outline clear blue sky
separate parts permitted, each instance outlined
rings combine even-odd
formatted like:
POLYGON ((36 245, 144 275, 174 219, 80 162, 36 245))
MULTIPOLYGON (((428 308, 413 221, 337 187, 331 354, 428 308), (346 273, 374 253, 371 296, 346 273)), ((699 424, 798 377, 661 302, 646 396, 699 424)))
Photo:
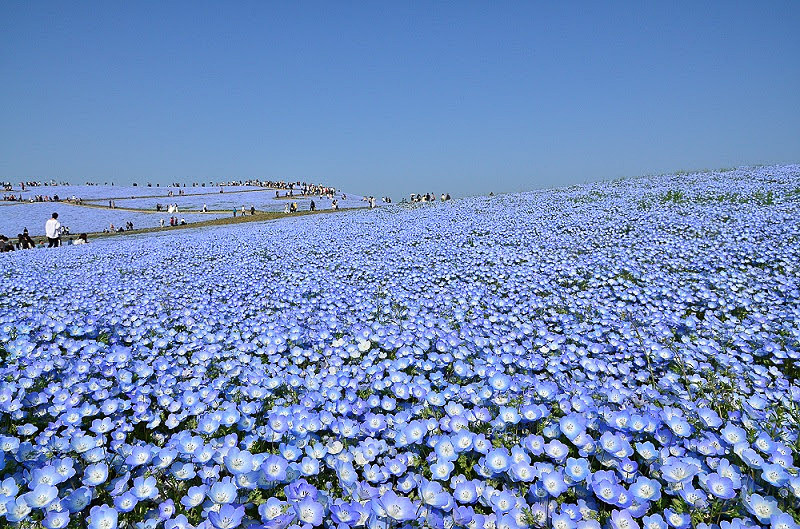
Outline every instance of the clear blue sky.
POLYGON ((308 179, 332 184, 352 192, 399 197, 411 192, 450 192, 455 195, 520 190, 656 172, 800 160, 800 2, 451 2, 1 2, 0 7, 0 180, 50 177, 72 181, 163 182, 246 177, 308 179))

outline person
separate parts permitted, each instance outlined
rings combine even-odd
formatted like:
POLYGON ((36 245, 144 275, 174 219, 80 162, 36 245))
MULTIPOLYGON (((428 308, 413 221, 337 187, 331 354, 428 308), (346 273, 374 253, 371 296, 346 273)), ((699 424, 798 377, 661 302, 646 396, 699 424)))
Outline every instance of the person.
POLYGON ((246 210, 244 205, 242 205, 241 210, 241 216, 245 216, 246 210))
POLYGON ((250 212, 251 216, 255 214, 255 209, 254 205, 251 205, 250 212))
POLYGON ((86 233, 81 233, 78 237, 74 242, 73 244, 76 245, 84 244, 88 243, 88 237, 86 233))
POLYGON ((48 220, 45 225, 45 230, 46 236, 48 240, 48 248, 54 247, 58 247, 60 243, 61 224, 58 220, 58 213, 53 213, 51 219, 48 220))
POLYGON ((24 244, 23 248, 26 249, 31 249, 36 247, 34 246, 36 246, 34 241, 29 235, 27 228, 24 228, 22 235, 22 240, 24 244))
POLYGON ((316 210, 316 206, 314 200, 312 199, 310 203, 310 211, 314 211, 316 210))
POLYGON ((206 212, 208 211, 207 204, 204 203, 202 208, 202 212, 206 212))
POLYGON ((160 227, 163 228, 165 223, 163 217, 160 220, 160 227))
POLYGON ((339 208, 337 199, 333 199, 332 202, 332 206, 333 210, 338 210, 339 208))
POLYGON ((187 223, 185 219, 183 218, 181 218, 180 223, 181 226, 188 224, 187 223))
POLYGON ((0 235, 0 252, 6 252, 15 251, 14 244, 10 242, 8 238, 3 235, 0 235))
POLYGON ((235 218, 237 214, 237 210, 234 206, 233 211, 233 217, 235 218))
POLYGON ((290 209, 290 207, 288 203, 287 202, 284 206, 284 213, 287 214, 289 213, 290 209))

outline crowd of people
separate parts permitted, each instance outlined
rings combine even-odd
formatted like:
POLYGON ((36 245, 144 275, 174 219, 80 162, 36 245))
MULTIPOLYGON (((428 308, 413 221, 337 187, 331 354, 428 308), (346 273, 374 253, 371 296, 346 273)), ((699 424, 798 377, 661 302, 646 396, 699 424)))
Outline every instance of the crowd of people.
POLYGON ((45 239, 47 242, 46 247, 50 248, 65 245, 78 245, 88 243, 88 235, 82 232, 77 238, 71 237, 64 239, 64 237, 70 235, 68 227, 62 226, 58 218, 58 213, 53 213, 50 219, 45 222, 45 237, 40 239, 37 243, 29 234, 27 227, 24 228, 22 233, 18 233, 16 241, 11 240, 4 235, 0 235, 0 252, 6 252, 45 247, 45 239))
MULTIPOLYGON (((187 224, 186 220, 183 218, 179 219, 175 216, 171 216, 169 220, 169 224, 171 227, 180 225, 182 226, 187 224)), ((165 227, 165 222, 164 218, 159 219, 160 225, 161 228, 165 227)))
MULTIPOLYGON (((52 186, 67 186, 72 185, 68 182, 57 182, 54 180, 49 181, 27 181, 19 182, 19 186, 23 192, 27 188, 35 187, 52 186)), ((12 191, 14 186, 12 182, 7 182, 5 181, 1 183, 4 191, 12 191)), ((97 185, 88 182, 83 185, 97 185)))
MULTIPOLYGON (((417 194, 411 193, 409 202, 413 203, 424 202, 436 202, 437 198, 435 193, 417 194)), ((451 197, 449 193, 442 193, 440 199, 443 202, 451 200, 451 197)))
POLYGON ((60 199, 58 195, 35 195, 30 198, 23 198, 22 193, 15 194, 3 194, 3 201, 28 202, 32 203, 37 202, 58 202, 60 199))

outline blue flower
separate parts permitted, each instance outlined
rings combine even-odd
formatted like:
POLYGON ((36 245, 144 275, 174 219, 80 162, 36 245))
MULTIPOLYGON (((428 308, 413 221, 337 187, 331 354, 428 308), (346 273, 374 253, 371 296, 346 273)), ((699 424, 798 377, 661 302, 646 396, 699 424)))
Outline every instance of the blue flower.
POLYGON ((58 497, 58 488, 54 486, 45 484, 39 484, 30 492, 23 495, 25 502, 32 508, 37 508, 44 509, 58 497))
POLYGON ((649 479, 643 476, 639 476, 635 482, 630 487, 630 492, 633 496, 635 498, 641 502, 656 501, 661 498, 661 486, 659 482, 653 479, 649 479))
POLYGON ((105 482, 108 477, 109 470, 107 465, 104 463, 97 463, 92 465, 87 466, 84 471, 83 483, 88 486, 97 486, 105 482))
POLYGON ((104 505, 91 507, 89 515, 88 529, 116 529, 118 521, 118 513, 114 508, 104 505))
POLYGON ((210 510, 208 514, 208 519, 216 529, 232 529, 240 525, 245 513, 244 506, 237 506, 229 504, 225 504, 220 507, 219 511, 210 510))
MULTIPOLYGON (((208 492, 208 497, 217 504, 226 504, 234 502, 237 496, 237 487, 230 477, 225 477, 213 484, 208 492)), ((196 490, 196 494, 199 495, 200 490, 196 490)))
POLYGON ((610 527, 613 529, 640 529, 640 526, 627 510, 611 510, 610 527))
POLYGON ((308 497, 294 505, 294 507, 298 520, 305 524, 309 524, 312 526, 317 526, 322 524, 324 510, 323 506, 312 498, 308 497))
POLYGON ((158 493, 158 490, 156 484, 156 480, 154 476, 150 476, 148 477, 139 477, 134 479, 133 487, 130 492, 140 500, 150 499, 156 497, 158 493))
POLYGON ((417 510, 411 501, 406 497, 398 495, 390 490, 380 496, 377 502, 389 518, 395 521, 403 522, 415 519, 417 515, 417 510))

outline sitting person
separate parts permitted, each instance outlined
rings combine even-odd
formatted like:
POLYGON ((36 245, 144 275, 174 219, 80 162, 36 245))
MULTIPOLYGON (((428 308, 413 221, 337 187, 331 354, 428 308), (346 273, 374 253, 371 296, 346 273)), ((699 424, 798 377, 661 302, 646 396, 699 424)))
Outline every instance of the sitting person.
POLYGON ((3 235, 0 235, 0 252, 6 252, 15 251, 14 244, 10 242, 8 238, 3 235))
POLYGON ((86 233, 81 233, 78 237, 74 242, 73 244, 76 245, 84 244, 88 243, 88 237, 86 233))

